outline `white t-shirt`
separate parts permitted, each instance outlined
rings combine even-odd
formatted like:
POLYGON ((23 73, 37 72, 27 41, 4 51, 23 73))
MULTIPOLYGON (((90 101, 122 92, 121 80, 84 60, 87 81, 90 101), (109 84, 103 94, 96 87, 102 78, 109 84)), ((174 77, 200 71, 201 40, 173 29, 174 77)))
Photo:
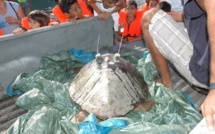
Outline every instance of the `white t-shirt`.
MULTIPOLYGON (((103 0, 97 0, 96 5, 102 12, 111 12, 117 7, 115 6, 111 8, 104 8, 103 1, 103 0)), ((114 21, 114 30, 117 31, 118 31, 118 26, 119 22, 118 24, 119 19, 119 15, 118 12, 116 12, 112 14, 112 17, 114 21)), ((98 15, 94 10, 94 16, 97 16, 98 15)))
POLYGON ((0 27, 3 31, 4 35, 13 33, 14 30, 20 26, 17 24, 11 24, 7 23, 5 18, 8 16, 10 16, 16 19, 18 19, 16 14, 15 12, 16 11, 17 13, 19 5, 20 4, 13 2, 11 2, 10 1, 11 5, 9 3, 8 1, 4 1, 6 2, 6 8, 7 10, 5 15, 0 14, 0 27), (11 6, 12 5, 14 7, 12 8, 11 6), (14 8, 16 10, 14 11, 13 8, 14 8))

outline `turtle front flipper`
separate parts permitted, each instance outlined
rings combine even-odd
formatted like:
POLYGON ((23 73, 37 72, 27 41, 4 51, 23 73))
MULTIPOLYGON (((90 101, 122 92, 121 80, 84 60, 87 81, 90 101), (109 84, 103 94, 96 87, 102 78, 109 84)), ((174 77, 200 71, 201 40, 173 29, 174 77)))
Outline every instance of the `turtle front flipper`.
POLYGON ((149 100, 138 104, 136 108, 135 107, 134 111, 139 111, 143 110, 146 111, 150 111, 152 107, 155 103, 155 100, 149 100))
POLYGON ((82 109, 81 109, 79 113, 78 113, 74 116, 73 117, 71 120, 74 122, 80 123, 84 121, 84 119, 90 114, 88 112, 82 109))

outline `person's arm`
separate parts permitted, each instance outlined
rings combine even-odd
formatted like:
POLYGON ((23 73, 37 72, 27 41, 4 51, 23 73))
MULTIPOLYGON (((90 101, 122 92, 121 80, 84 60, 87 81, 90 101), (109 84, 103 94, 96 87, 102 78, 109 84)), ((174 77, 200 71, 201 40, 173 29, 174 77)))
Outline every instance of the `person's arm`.
POLYGON ((116 8, 110 13, 118 12, 122 9, 126 7, 126 4, 124 0, 119 0, 116 4, 116 8))
POLYGON ((177 22, 183 22, 184 20, 183 12, 168 12, 169 15, 177 22))
POLYGON ((148 11, 144 13, 142 20, 142 31, 143 37, 148 48, 150 52, 155 65, 160 75, 162 84, 166 87, 170 89, 174 89, 173 88, 171 80, 171 77, 168 64, 168 60, 163 56, 155 45, 154 41, 149 31, 149 27, 151 23, 151 20, 154 15, 157 11, 159 9, 155 8, 153 8, 148 11))
POLYGON ((126 4, 124 0, 119 0, 116 4, 115 9, 114 10, 110 12, 106 12, 104 16, 104 20, 108 20, 111 15, 112 14, 116 12, 118 12, 122 9, 125 8, 126 4))
MULTIPOLYGON (((215 83, 215 26, 214 28, 215 22, 215 13, 214 15, 215 9, 215 1, 207 0, 201 1, 199 0, 198 3, 204 8, 207 13, 207 27, 209 36, 210 46, 210 54, 211 52, 210 59, 210 84, 215 83)), ((207 124, 209 128, 214 130, 214 119, 213 117, 215 113, 215 88, 210 90, 206 98, 201 106, 202 111, 203 115, 206 119, 207 124)))
POLYGON ((25 16, 25 15, 20 5, 18 8, 17 15, 18 15, 18 19, 16 23, 20 26, 21 26, 21 21, 25 16))
POLYGON ((143 36, 141 34, 139 37, 133 38, 135 39, 128 41, 131 42, 138 41, 143 39, 143 36))
POLYGON ((94 9, 96 13, 99 14, 103 13, 96 5, 96 0, 88 0, 89 5, 93 8, 93 11, 94 9))
POLYGON ((18 17, 17 19, 11 16, 7 16, 6 19, 9 24, 19 24, 17 25, 21 26, 21 22, 22 18, 26 17, 25 16, 21 7, 19 5, 17 13, 18 17))

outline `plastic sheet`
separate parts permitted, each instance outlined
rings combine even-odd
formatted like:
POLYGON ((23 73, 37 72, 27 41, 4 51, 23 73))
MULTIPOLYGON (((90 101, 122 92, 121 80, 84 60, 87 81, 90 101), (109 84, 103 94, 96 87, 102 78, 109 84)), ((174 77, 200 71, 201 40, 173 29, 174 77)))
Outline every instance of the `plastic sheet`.
POLYGON ((78 59, 81 63, 86 64, 91 61, 95 58, 96 52, 89 52, 82 50, 78 50, 72 49, 70 50, 73 56, 78 59))
MULTIPOLYGON (((45 134, 65 134, 78 133, 80 125, 70 120, 75 114, 79 112, 80 107, 70 99, 68 91, 68 85, 77 73, 67 70, 76 67, 80 67, 84 65, 71 55, 69 51, 64 51, 56 54, 44 56, 41 60, 40 70, 31 74, 24 73, 18 76, 12 84, 12 89, 19 89, 25 93, 16 102, 17 106, 18 106, 29 111, 20 117, 8 130, 8 134, 44 133, 45 134)), ((125 121, 129 124, 127 127, 120 129, 113 129, 107 128, 108 134, 138 134, 142 133, 147 134, 182 134, 189 133, 192 129, 202 118, 201 114, 193 108, 188 100, 180 90, 171 90, 167 89, 162 85, 153 81, 154 78, 158 76, 158 74, 149 54, 146 58, 138 59, 135 55, 131 53, 124 56, 126 59, 130 59, 133 64, 138 63, 137 66, 139 71, 144 77, 146 82, 147 82, 150 94, 147 100, 155 100, 155 103, 150 111, 147 112, 143 110, 139 111, 140 112, 131 111, 123 117, 113 118, 125 121)), ((102 122, 98 122, 99 126, 101 126, 102 122)), ((116 126, 111 126, 111 128, 116 128, 116 126)))
POLYGON ((13 89, 11 88, 11 84, 9 84, 6 89, 6 94, 11 97, 15 95, 18 95, 23 93, 18 89, 13 89))
POLYGON ((99 123, 98 122, 95 115, 94 114, 90 114, 84 121, 84 122, 81 123, 80 126, 79 134, 107 134, 113 129, 118 129, 125 128, 127 126, 127 122, 121 119, 111 119, 104 121, 103 121, 99 123))

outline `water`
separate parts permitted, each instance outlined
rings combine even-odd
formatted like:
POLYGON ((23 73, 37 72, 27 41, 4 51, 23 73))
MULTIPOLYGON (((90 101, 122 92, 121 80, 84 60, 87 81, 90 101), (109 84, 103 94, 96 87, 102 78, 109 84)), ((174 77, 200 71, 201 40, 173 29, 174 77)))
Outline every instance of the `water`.
POLYGON ((165 0, 167 1, 171 4, 172 8, 172 10, 178 11, 182 11, 183 7, 181 3, 181 0, 165 0))
MULTIPOLYGON (((172 10, 177 11, 182 11, 183 7, 182 8, 181 0, 164 0, 170 3, 172 7, 172 10)), ((145 0, 135 0, 137 3, 139 8, 140 7, 145 3, 145 0)))

